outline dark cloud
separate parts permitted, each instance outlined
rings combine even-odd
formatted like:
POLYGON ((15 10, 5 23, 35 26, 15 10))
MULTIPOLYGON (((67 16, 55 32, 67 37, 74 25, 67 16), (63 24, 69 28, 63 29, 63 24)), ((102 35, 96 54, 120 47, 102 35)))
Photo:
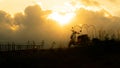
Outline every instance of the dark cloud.
POLYGON ((9 39, 10 37, 11 31, 10 30, 10 26, 12 23, 12 19, 10 15, 11 14, 9 14, 4 11, 0 10, 0 38, 2 39, 6 38, 4 39, 9 39))
POLYGON ((20 13, 17 13, 14 18, 14 22, 20 26, 20 30, 18 31, 20 31, 18 35, 20 35, 19 38, 23 39, 27 39, 25 40, 29 39, 34 40, 40 38, 42 32, 41 31, 42 28, 43 30, 42 25, 44 22, 45 24, 44 20, 46 19, 42 16, 46 15, 43 13, 47 11, 42 11, 40 7, 37 5, 33 5, 35 6, 30 6, 26 7, 25 12, 24 10, 24 14, 20 13), (24 37, 21 37, 22 36, 24 37))
POLYGON ((51 20, 48 20, 47 17, 51 12, 52 11, 48 10, 43 11, 40 7, 41 6, 35 5, 32 6, 30 6, 26 7, 26 8, 24 12, 24 14, 20 13, 15 14, 14 19, 14 24, 19 25, 20 27, 20 31, 19 29, 16 33, 16 40, 24 40, 22 39, 27 40, 33 40, 37 41, 40 40, 38 41, 43 40, 50 41, 59 40, 59 37, 58 38, 57 40, 56 37, 57 36, 60 36, 60 33, 57 31, 60 30, 56 28, 58 28, 57 24, 55 24, 55 22, 51 20))
POLYGON ((11 18, 10 14, 9 14, 4 11, 0 10, 0 23, 4 23, 2 22, 6 23, 10 23, 11 22, 11 18))
MULTIPOLYGON (((76 16, 73 20, 72 22, 74 23, 71 25, 75 24, 79 24, 77 25, 82 24, 94 25, 96 28, 98 34, 99 30, 104 30, 110 34, 111 34, 115 33, 110 31, 118 31, 120 29, 119 25, 120 27, 120 23, 118 22, 120 22, 120 18, 118 17, 113 16, 108 12, 105 10, 98 11, 94 12, 95 11, 86 10, 83 8, 80 9, 76 11, 77 15, 76 16)), ((89 27, 88 28, 89 30, 89 27)))

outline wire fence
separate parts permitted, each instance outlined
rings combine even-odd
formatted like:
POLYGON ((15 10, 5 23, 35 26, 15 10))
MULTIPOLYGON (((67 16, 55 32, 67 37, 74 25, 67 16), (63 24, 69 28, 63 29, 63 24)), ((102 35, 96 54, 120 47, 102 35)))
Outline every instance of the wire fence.
POLYGON ((43 49, 43 46, 41 45, 0 45, 0 51, 8 51, 21 50, 34 49, 43 49))

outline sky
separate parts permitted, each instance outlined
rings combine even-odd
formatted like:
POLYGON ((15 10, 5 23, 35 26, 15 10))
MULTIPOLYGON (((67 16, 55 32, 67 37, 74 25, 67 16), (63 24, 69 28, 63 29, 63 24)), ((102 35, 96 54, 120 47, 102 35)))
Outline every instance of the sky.
POLYGON ((4 10, 10 13, 10 14, 14 14, 18 12, 23 12, 25 8, 26 7, 30 5, 39 4, 41 3, 43 5, 40 7, 43 7, 43 9, 51 9, 55 7, 53 6, 59 6, 63 5, 64 1, 65 2, 70 0, 59 0, 59 2, 56 0, 0 0, 0 6, 1 10, 4 10))
POLYGON ((74 1, 79 2, 77 1, 82 2, 84 2, 82 3, 87 4, 87 2, 90 3, 90 1, 94 1, 98 3, 100 6, 100 7, 104 8, 110 12, 111 14, 119 16, 117 15, 120 15, 119 10, 120 12, 120 7, 119 9, 120 5, 119 6, 120 1, 118 0, 0 0, 0 9, 3 10, 4 10, 10 13, 10 14, 14 14, 18 12, 23 12, 25 8, 26 7, 30 5, 37 4, 38 4, 38 3, 42 5, 43 9, 51 9, 55 8, 55 6, 59 7, 64 5, 64 3, 72 1, 74 1))
MULTIPOLYGON (((46 40, 44 41, 49 42, 50 45, 53 41, 56 41, 58 45, 64 44, 63 43, 63 42, 67 44, 69 42, 70 38, 69 39, 71 32, 71 27, 75 26, 76 25, 83 26, 84 24, 83 30, 83 34, 85 33, 89 34, 90 37, 100 37, 100 34, 103 34, 103 37, 109 34, 109 37, 111 37, 114 33, 117 39, 118 38, 120 34, 120 7, 120 1, 118 0, 0 0, 0 42, 10 42, 14 41, 19 43, 24 42, 29 40, 33 41, 33 40, 39 43, 42 40, 46 40), (87 26, 84 25, 87 24, 87 26)), ((78 31, 79 31, 79 28, 78 27, 74 28, 78 31)))

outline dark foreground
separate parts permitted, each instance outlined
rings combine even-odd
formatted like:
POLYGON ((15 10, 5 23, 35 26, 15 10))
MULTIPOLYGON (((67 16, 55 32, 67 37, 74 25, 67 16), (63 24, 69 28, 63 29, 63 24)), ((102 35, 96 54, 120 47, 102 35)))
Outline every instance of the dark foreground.
POLYGON ((108 48, 102 47, 78 47, 80 48, 76 47, 78 48, 61 49, 59 49, 39 50, 35 49, 31 50, 13 51, 5 52, 0 52, 0 68, 7 68, 5 67, 14 68, 47 68, 45 67, 50 68, 119 68, 120 66, 120 48, 118 47, 106 47, 108 48))

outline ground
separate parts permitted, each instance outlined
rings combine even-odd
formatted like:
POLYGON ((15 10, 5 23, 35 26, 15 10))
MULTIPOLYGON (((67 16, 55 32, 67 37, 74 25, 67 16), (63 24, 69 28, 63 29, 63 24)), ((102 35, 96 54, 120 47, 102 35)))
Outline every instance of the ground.
POLYGON ((119 68, 120 62, 120 50, 119 48, 115 48, 114 46, 114 48, 92 47, 77 47, 73 48, 65 48, 51 49, 43 50, 45 49, 41 50, 35 49, 28 50, 12 51, 0 52, 0 64, 1 68, 3 67, 3 68, 7 67, 18 68, 47 68, 45 67, 54 68, 79 68, 77 67, 82 68, 114 68, 118 67, 119 68))

